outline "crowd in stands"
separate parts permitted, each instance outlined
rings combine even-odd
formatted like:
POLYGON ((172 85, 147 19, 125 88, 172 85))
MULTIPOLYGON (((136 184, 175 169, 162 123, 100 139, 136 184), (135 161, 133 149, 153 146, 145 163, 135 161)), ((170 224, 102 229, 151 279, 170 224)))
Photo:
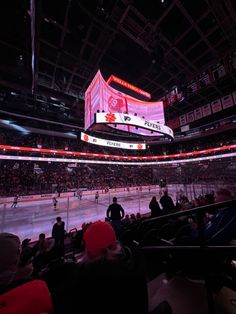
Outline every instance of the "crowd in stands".
MULTIPOLYGON (((229 131, 225 133, 213 135, 209 138, 193 139, 193 140, 178 142, 166 142, 159 145, 156 141, 154 146, 153 144, 147 145, 147 150, 123 150, 118 148, 108 147, 104 147, 84 142, 80 140, 80 134, 77 135, 77 139, 72 139, 55 136, 51 135, 47 135, 31 133, 26 133, 10 130, 0 129, 0 145, 8 145, 32 147, 64 150, 86 152, 116 155, 146 156, 155 155, 164 155, 182 153, 186 152, 197 151, 208 148, 234 144, 236 143, 234 133, 229 131)), ((122 140, 125 142, 129 142, 131 140, 122 140)), ((110 140, 117 140, 113 138, 110 140)), ((146 139, 147 143, 148 139, 146 139)))
MULTIPOLYGON (((108 208, 106 222, 84 223, 82 229, 70 235, 71 242, 67 249, 64 245, 66 236, 64 222, 58 216, 52 230, 52 239, 46 239, 44 234, 40 234, 38 242, 31 244, 29 239, 24 239, 21 244, 17 235, 6 233, 0 233, 0 251, 5 253, 0 257, 0 301, 2 313, 25 313, 38 314, 43 313, 66 314, 115 313, 141 313, 166 314, 173 313, 168 303, 158 304, 153 312, 148 311, 149 300, 147 286, 148 276, 141 249, 145 245, 159 245, 169 243, 183 245, 199 245, 196 218, 195 214, 188 214, 187 210, 198 206, 233 200, 234 196, 232 190, 222 189, 216 192, 196 198, 193 202, 189 202, 187 198, 183 193, 179 193, 176 205, 166 191, 160 199, 160 206, 155 198, 150 201, 151 219, 145 218, 139 214, 125 215, 125 211, 114 197, 112 205, 108 208), (183 211, 184 217, 171 218, 167 217, 165 222, 154 218, 178 211, 183 211), (153 204, 159 208, 153 211, 153 204), (117 222, 121 222, 118 228, 117 222)), ((210 208, 204 215, 204 232, 206 243, 216 245, 229 245, 232 240, 236 239, 236 216, 234 206, 219 206, 218 210, 211 211, 210 208)), ((167 270, 169 258, 165 257, 165 263, 152 265, 159 273, 167 270)), ((180 265, 175 265, 177 271, 180 265)), ((189 259, 184 262, 189 264, 189 259)))
MULTIPOLYGON (((158 184, 160 179, 163 178, 169 183, 209 183, 221 180, 227 183, 234 183, 235 179, 231 170, 229 160, 225 164, 212 161, 192 165, 156 167, 156 172, 154 167, 130 167, 109 165, 109 166, 84 165, 80 164, 73 167, 69 165, 61 163, 31 162, 18 162, 2 160, 0 163, 0 196, 7 196, 44 193, 51 193, 57 190, 64 191, 81 188, 94 189, 109 187, 121 187, 136 186, 148 184, 158 184), (220 171, 224 167, 224 172, 220 171)), ((173 143, 162 145, 150 146, 147 151, 138 151, 118 150, 114 148, 106 148, 90 144, 83 142, 78 139, 67 139, 53 136, 34 134, 24 134, 16 131, 0 129, 0 144, 57 149, 85 152, 93 152, 105 154, 126 155, 162 155, 187 152, 213 147, 227 145, 235 143, 235 138, 233 134, 221 134, 211 138, 210 143, 208 138, 201 139, 201 142, 197 141, 178 143, 173 143)), ((11 155, 17 154, 35 155, 36 153, 17 152, 11 151, 11 155)), ((51 155, 45 155, 46 158, 51 155)), ((2 151, 3 154, 8 152, 2 151)))
POLYGON ((82 164, 73 164, 42 162, 18 161, 1 160, 0 163, 0 196, 4 197, 8 196, 38 194, 42 194, 58 192, 65 192, 73 190, 82 189, 94 190, 98 189, 126 187, 159 184, 163 181, 169 184, 193 184, 197 183, 208 184, 215 184, 219 182, 226 184, 235 184, 234 168, 235 164, 233 161, 209 161, 200 163, 170 166, 147 166, 143 167, 135 166, 82 164))
POLYGON ((148 185, 153 181, 152 171, 151 167, 129 167, 114 165, 91 165, 81 164, 71 167, 63 163, 56 163, 38 162, 36 163, 24 161, 0 161, 0 196, 5 196, 22 195, 43 193, 53 193, 57 191, 63 192, 74 189, 85 188, 90 190, 95 189, 104 189, 107 187, 112 188, 148 185))

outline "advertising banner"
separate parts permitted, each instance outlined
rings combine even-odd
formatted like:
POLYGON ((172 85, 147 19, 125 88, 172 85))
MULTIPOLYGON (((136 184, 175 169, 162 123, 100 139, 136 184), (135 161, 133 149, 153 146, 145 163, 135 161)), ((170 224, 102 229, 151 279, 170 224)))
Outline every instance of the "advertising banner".
POLYGON ((86 142, 89 143, 97 145, 109 147, 126 149, 137 150, 145 150, 146 148, 146 144, 144 143, 131 143, 121 142, 104 139, 99 138, 91 136, 85 133, 81 132, 81 140, 86 142))

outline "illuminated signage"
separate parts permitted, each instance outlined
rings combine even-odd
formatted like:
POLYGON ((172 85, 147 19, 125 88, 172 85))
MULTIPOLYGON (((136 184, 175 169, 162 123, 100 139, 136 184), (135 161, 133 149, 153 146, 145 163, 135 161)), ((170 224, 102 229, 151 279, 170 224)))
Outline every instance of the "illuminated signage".
MULTIPOLYGON (((148 121, 157 121, 161 124, 165 124, 163 101, 154 102, 142 101, 126 94, 120 92, 108 85, 106 81, 103 78, 100 71, 98 71, 85 93, 85 123, 84 130, 92 129, 95 122, 95 113, 100 112, 121 113, 125 113, 142 117, 148 121)), ((121 124, 117 126, 117 129, 125 132, 148 136, 153 136, 152 132, 146 128, 140 129, 135 127, 131 125, 121 125, 121 124)), ((114 124, 109 126, 115 128, 114 124)))
POLYGON ((103 112, 105 113, 97 113, 95 114, 96 118, 96 123, 113 124, 118 124, 129 125, 137 127, 143 129, 149 130, 153 132, 156 132, 169 137, 172 138, 174 137, 173 130, 171 129, 167 126, 154 121, 149 121, 144 119, 140 117, 129 114, 115 113, 103 112))
POLYGON ((118 148, 134 150, 145 150, 146 148, 146 144, 144 143, 129 143, 114 141, 103 139, 91 136, 82 132, 81 133, 81 140, 86 142, 89 143, 102 146, 118 148))
MULTIPOLYGON (((228 145, 212 148, 202 150, 198 151, 194 151, 176 154, 165 155, 147 156, 125 156, 121 155, 103 154, 89 153, 74 151, 68 151, 55 149, 37 148, 17 146, 0 145, 0 150, 3 150, 5 153, 8 149, 10 151, 14 151, 18 153, 24 152, 28 152, 42 154, 59 155, 66 156, 95 157, 109 159, 132 160, 156 160, 182 158, 202 155, 206 155, 223 151, 236 149, 236 144, 231 144, 233 145, 228 145)), ((206 157, 211 159, 213 155, 206 157)))
POLYGON ((110 84, 112 82, 118 83, 118 84, 127 88, 145 97, 149 99, 151 99, 151 94, 125 81, 113 75, 111 75, 107 81, 107 84, 110 84))
MULTIPOLYGON (((209 156, 201 157, 185 159, 181 159, 168 161, 149 161, 151 162, 144 161, 140 162, 124 161, 120 161, 96 160, 74 159, 65 158, 43 157, 32 157, 24 156, 0 155, 0 160, 20 160, 29 161, 52 162, 69 163, 73 162, 74 163, 99 164, 103 164, 124 165, 136 165, 140 166, 159 165, 168 165, 179 164, 184 163, 182 164, 194 162, 209 161, 209 156)), ((231 158, 236 156, 236 152, 232 152, 234 153, 228 153, 212 156, 210 156, 210 160, 215 160, 225 158, 231 158)))

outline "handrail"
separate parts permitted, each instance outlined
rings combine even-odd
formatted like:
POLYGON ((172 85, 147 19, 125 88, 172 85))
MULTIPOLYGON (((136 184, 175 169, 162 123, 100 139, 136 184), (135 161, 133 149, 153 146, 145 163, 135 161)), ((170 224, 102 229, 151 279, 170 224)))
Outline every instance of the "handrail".
POLYGON ((148 252, 167 251, 187 251, 185 250, 192 251, 208 251, 215 252, 213 251, 221 252, 225 252, 225 250, 228 254, 232 249, 232 253, 236 254, 235 253, 236 247, 235 245, 225 246, 188 246, 190 245, 184 246, 178 246, 174 245, 176 246, 145 246, 140 249, 143 251, 148 252))
POLYGON ((177 218, 181 216, 192 215, 192 214, 205 212, 209 210, 216 209, 222 207, 227 207, 232 205, 236 205, 236 199, 233 199, 233 200, 217 203, 212 204, 198 207, 193 209, 181 211, 165 215, 157 217, 151 218, 141 222, 142 225, 148 224, 148 223, 152 222, 166 219, 171 218, 177 218))
POLYGON ((163 220, 171 218, 177 218, 183 216, 187 216, 191 215, 196 214, 196 218, 198 233, 198 243, 202 246, 206 246, 206 244, 204 232, 204 213, 208 211, 209 210, 216 209, 224 207, 229 207, 233 205, 236 205, 236 199, 228 201, 207 205, 192 209, 166 215, 149 219, 142 222, 141 226, 149 224, 150 222, 154 222, 163 220))

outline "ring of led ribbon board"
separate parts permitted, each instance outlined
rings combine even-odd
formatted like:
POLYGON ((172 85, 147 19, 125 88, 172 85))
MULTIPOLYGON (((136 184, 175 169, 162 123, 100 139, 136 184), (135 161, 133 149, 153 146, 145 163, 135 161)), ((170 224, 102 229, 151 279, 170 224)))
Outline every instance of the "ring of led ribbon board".
POLYGON ((83 132, 81 132, 81 140, 86 142, 92 144, 109 147, 126 149, 133 150, 145 150, 146 148, 146 144, 144 143, 126 142, 107 140, 109 139, 103 139, 95 137, 92 136, 83 132))
POLYGON ((134 126, 143 129, 149 130, 166 136, 172 139, 174 138, 174 134, 172 129, 167 126, 163 124, 158 123, 154 121, 149 121, 137 116, 130 114, 116 113, 103 112, 99 113, 95 113, 95 119, 96 123, 107 124, 118 124, 134 126))

